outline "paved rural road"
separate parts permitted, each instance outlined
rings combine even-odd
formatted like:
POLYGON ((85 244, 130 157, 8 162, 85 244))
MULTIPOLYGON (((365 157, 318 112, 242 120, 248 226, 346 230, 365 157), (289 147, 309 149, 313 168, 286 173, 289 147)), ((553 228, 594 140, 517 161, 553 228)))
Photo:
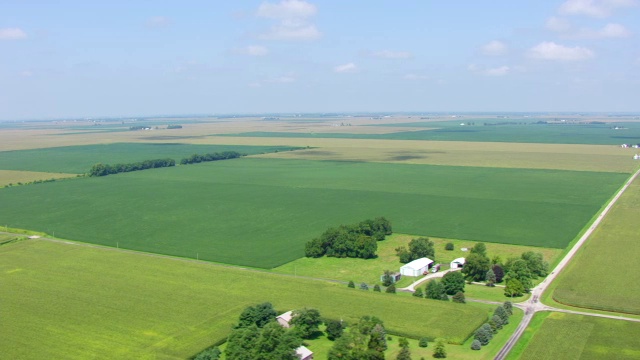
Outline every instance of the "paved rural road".
POLYGON ((518 327, 503 347, 495 357, 496 360, 502 360, 506 357, 526 328, 537 311, 555 311, 579 314, 584 315, 595 316, 626 320, 639 321, 635 319, 627 318, 616 316, 611 316, 581 312, 575 312, 568 310, 557 309, 552 307, 547 306, 539 302, 541 296, 550 284, 564 268, 584 243, 598 226, 613 206, 633 181, 640 173, 640 169, 632 175, 624 185, 601 212, 593 223, 544 281, 531 290, 531 297, 526 301, 518 304, 518 307, 524 308, 525 314, 518 327))

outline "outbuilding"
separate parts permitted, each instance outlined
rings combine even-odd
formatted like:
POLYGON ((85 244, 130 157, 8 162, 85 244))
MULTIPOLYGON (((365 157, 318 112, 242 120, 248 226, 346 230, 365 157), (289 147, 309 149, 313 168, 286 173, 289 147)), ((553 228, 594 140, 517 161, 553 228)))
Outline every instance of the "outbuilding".
POLYGON ((289 328, 290 326, 290 322, 292 318, 292 315, 293 311, 288 311, 276 317, 277 322, 283 327, 285 328, 289 328))
POLYGON ((464 266, 465 262, 465 258, 458 258, 451 261, 450 266, 451 269, 456 269, 461 268, 464 266))
POLYGON ((313 360, 313 352, 304 346, 299 346, 299 347, 295 349, 297 355, 300 360, 313 360))
POLYGON ((433 265, 434 261, 426 257, 424 258, 417 259, 406 264, 400 268, 400 273, 404 276, 419 276, 427 272, 428 272, 429 268, 433 265))

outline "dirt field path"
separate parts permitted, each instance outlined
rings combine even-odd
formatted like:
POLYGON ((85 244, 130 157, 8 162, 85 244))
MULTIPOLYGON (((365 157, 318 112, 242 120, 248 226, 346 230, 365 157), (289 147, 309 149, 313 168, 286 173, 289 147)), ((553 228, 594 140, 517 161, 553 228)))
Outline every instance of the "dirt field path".
POLYGON ((531 297, 525 302, 518 303, 518 307, 525 309, 525 315, 517 328, 507 342, 496 356, 495 359, 500 360, 504 359, 520 337, 530 322, 535 313, 539 311, 554 311, 578 314, 583 315, 603 317, 614 319, 632 321, 640 321, 636 319, 629 318, 612 315, 611 316, 591 313, 559 309, 547 306, 539 302, 540 297, 557 276, 565 267, 584 243, 598 226, 621 196, 640 173, 638 169, 629 179, 607 205, 598 216, 593 223, 543 282, 531 290, 531 297))

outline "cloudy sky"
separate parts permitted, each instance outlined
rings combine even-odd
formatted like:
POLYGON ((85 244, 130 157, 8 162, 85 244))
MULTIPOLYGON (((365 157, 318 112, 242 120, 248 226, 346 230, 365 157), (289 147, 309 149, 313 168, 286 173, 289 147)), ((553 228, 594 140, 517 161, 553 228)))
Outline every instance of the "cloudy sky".
POLYGON ((565 111, 640 112, 640 0, 560 0, 344 1, 340 0, 200 1, 90 1, 4 0, 0 2, 0 119, 118 116, 284 112, 405 111, 565 111))

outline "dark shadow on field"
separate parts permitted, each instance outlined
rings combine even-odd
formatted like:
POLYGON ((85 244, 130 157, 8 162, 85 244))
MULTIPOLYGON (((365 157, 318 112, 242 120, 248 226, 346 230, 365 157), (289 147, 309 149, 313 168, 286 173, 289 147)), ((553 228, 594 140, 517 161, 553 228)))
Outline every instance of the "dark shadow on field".
POLYGON ((407 151, 403 151, 399 152, 394 152, 388 153, 387 160, 400 161, 419 159, 425 159, 429 157, 428 154, 445 154, 445 151, 421 151, 417 152, 407 151))
MULTIPOLYGON (((141 138, 141 140, 171 140, 190 139, 194 139, 203 138, 206 136, 202 135, 204 136, 154 136, 141 138)), ((177 144, 179 143, 175 143, 173 144, 177 144)))
POLYGON ((336 152, 329 151, 315 150, 307 150, 309 151, 305 151, 301 152, 305 155, 320 156, 331 156, 336 154, 336 152))

